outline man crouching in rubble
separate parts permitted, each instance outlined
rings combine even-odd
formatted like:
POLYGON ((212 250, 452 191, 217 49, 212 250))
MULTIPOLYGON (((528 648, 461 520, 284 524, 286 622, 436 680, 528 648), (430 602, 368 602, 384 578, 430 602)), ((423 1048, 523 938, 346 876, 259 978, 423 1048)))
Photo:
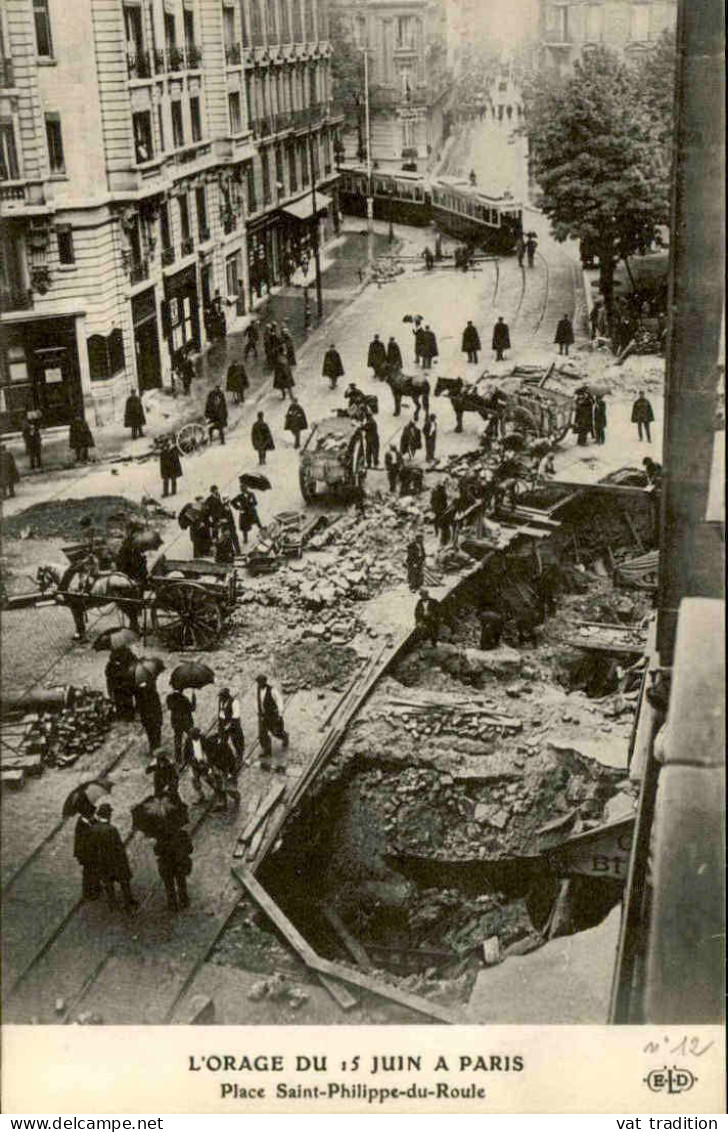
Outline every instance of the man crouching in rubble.
POLYGON ((430 597, 427 589, 422 589, 414 611, 415 623, 422 637, 429 637, 430 642, 433 646, 437 645, 440 622, 440 603, 430 597))

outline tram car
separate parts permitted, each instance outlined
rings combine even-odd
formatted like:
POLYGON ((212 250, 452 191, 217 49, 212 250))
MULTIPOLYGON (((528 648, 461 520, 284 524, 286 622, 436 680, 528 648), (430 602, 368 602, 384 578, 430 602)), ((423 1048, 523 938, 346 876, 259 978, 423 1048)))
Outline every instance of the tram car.
POLYGON ((519 234, 522 230, 522 208, 511 196, 492 197, 473 186, 466 180, 447 177, 441 177, 432 182, 430 193, 432 221, 442 232, 496 254, 507 254, 513 251, 519 234))
MULTIPOLYGON (((374 218, 417 226, 428 226, 431 221, 429 194, 424 178, 420 174, 409 172, 385 173, 376 170, 372 174, 372 186, 374 218)), ((339 197, 341 209, 346 214, 366 217, 367 205, 367 172, 363 164, 341 170, 339 197)))

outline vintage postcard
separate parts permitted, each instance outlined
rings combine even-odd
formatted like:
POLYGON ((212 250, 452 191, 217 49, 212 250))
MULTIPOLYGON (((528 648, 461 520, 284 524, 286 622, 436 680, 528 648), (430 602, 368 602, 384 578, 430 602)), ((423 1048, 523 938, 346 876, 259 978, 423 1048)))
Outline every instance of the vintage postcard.
POLYGON ((3 1111, 16 1113, 653 1113, 698 1130, 687 1120, 724 1111, 724 289, 724 21, 714 0, 0 0, 0 336, 3 1111))

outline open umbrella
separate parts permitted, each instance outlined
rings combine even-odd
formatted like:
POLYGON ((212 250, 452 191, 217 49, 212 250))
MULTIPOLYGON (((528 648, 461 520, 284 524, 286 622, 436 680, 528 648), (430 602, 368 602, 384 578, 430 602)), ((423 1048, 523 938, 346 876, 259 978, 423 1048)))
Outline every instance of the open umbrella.
POLYGON ((159 657, 143 657, 135 661, 135 662, 130 668, 130 672, 137 687, 154 681, 164 669, 165 665, 159 657))
POLYGON ((259 474, 249 473, 243 473, 239 478, 240 487, 242 486, 263 491, 271 489, 271 484, 265 476, 259 474))
POLYGON ((139 637, 134 631, 129 628, 124 627, 122 628, 113 628, 105 630, 98 636, 93 645, 94 651, 113 651, 119 648, 132 645, 138 643, 139 637))
POLYGON ((197 518, 200 518, 204 513, 204 506, 198 503, 187 503, 181 510, 178 516, 178 521, 179 525, 182 530, 187 530, 197 518))
POLYGON ((137 583, 124 574, 117 572, 111 572, 98 576, 91 587, 90 592, 91 596, 112 598, 117 597, 131 596, 137 589, 137 583))
POLYGON ((148 551, 152 551, 157 549, 162 545, 164 541, 158 531, 151 528, 147 528, 134 534, 131 540, 133 546, 141 550, 148 551))
POLYGON ((86 801, 94 807, 100 799, 111 792, 113 784, 110 780, 98 779, 85 782, 78 785, 68 795, 63 805, 62 812, 63 819, 81 812, 86 801))
POLYGON ((185 824, 188 819, 188 808, 180 799, 165 795, 161 797, 150 795, 131 809, 133 829, 151 838, 156 838, 175 828, 185 824))
POLYGON ((210 667, 197 661, 188 661, 180 664, 171 672, 170 683, 175 690, 180 691, 190 688, 199 689, 215 682, 215 675, 210 667))

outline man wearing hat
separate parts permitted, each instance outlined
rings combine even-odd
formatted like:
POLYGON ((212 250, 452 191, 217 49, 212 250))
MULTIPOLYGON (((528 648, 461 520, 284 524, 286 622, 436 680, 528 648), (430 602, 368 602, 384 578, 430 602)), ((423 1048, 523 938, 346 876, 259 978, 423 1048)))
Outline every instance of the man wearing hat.
POLYGON ((137 906, 139 902, 133 896, 130 884, 132 874, 125 847, 117 829, 110 821, 113 811, 110 803, 103 803, 97 808, 96 819, 91 830, 91 847, 98 878, 112 908, 117 906, 115 884, 119 883, 123 898, 125 908, 130 909, 137 906))
MULTIPOLYGON (((284 751, 289 745, 289 736, 285 730, 280 695, 273 689, 265 675, 261 674, 256 678, 259 736, 261 751, 260 765, 263 770, 270 770, 272 751, 271 735, 281 740, 284 751)), ((285 773, 285 757, 279 751, 274 770, 278 773, 285 773)))
POLYGON ((257 499, 254 493, 244 484, 244 476, 240 476, 240 493, 231 500, 231 506, 239 512, 239 524, 243 537, 243 543, 248 544, 248 535, 253 525, 257 525, 258 529, 262 531, 262 527, 257 508, 257 499))
POLYGON ((427 589, 421 589, 420 598, 415 607, 415 623, 423 636, 429 636, 432 646, 437 644, 438 638, 440 615, 440 603, 431 598, 427 589))
POLYGON ((166 795, 173 799, 179 799, 179 775, 170 753, 166 748, 160 747, 155 752, 152 760, 145 770, 145 774, 153 774, 153 788, 155 796, 160 798, 166 795))
POLYGON ((187 878, 192 870, 193 843, 189 833, 182 823, 170 823, 163 835, 156 838, 154 848, 159 874, 164 884, 167 897, 167 906, 170 911, 187 908, 190 902, 187 887, 187 878))

